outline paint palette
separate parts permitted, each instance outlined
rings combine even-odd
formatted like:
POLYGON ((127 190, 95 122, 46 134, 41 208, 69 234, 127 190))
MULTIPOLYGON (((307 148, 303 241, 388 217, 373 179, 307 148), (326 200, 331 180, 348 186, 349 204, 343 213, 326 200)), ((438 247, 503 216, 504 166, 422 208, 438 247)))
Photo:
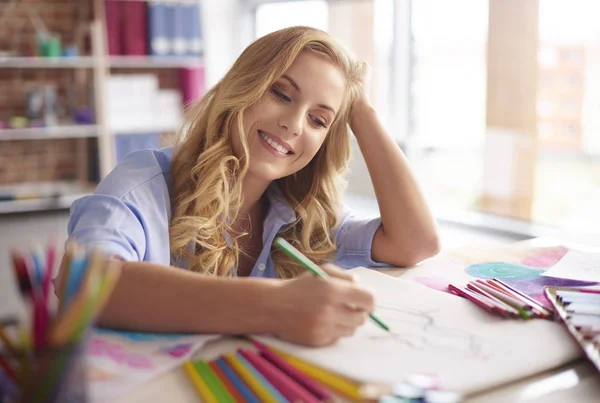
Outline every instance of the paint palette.
POLYGON ((547 298, 552 305, 556 313, 554 318, 560 318, 571 335, 577 341, 588 358, 595 366, 600 373, 600 288, 549 287, 546 287, 544 291, 547 298))

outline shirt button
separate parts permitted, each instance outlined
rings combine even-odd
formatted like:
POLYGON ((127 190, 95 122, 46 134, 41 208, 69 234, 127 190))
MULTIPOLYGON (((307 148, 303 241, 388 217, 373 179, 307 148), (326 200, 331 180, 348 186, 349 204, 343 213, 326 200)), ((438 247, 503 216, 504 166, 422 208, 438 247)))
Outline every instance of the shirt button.
POLYGON ((264 271, 266 267, 267 266, 263 263, 261 263, 258 265, 258 269, 261 271, 264 271))

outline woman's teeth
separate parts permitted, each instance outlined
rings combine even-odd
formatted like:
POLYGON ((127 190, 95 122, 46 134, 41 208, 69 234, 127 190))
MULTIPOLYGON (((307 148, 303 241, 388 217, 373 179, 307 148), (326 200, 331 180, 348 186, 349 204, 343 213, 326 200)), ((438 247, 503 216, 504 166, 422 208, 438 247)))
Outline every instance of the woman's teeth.
POLYGON ((274 149, 278 151, 283 154, 288 154, 291 152, 279 144, 269 137, 263 132, 259 130, 258 132, 261 137, 274 149))

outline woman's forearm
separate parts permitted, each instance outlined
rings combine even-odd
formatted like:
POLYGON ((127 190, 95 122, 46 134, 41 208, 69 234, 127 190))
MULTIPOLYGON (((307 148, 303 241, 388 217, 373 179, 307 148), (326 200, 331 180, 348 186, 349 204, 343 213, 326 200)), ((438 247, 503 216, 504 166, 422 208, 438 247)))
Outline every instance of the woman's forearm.
POLYGON ((131 329, 147 331, 211 333, 232 334, 269 332, 273 314, 270 307, 274 304, 267 302, 278 284, 277 280, 268 279, 234 278, 222 278, 202 275, 180 269, 141 262, 123 262, 120 279, 99 319, 99 325, 122 329, 131 329))
POLYGON ((355 135, 370 174, 379 206, 383 229, 375 237, 372 254, 375 259, 402 266, 411 265, 436 253, 439 247, 436 223, 423 196, 406 158, 396 143, 385 131, 374 109, 370 106, 364 105, 356 111, 350 124, 355 135))

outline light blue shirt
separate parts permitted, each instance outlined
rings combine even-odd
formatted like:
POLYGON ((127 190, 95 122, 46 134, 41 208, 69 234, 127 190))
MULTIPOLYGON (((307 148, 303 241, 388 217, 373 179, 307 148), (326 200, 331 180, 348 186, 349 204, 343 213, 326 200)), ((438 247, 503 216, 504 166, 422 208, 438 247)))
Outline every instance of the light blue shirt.
MULTIPOLYGON (((171 219, 172 187, 170 169, 173 147, 158 150, 143 150, 132 152, 101 181, 94 193, 76 200, 71 207, 68 229, 69 238, 83 245, 101 250, 109 254, 118 256, 127 261, 143 261, 166 265, 178 265, 171 258, 169 243, 169 227, 171 219)), ((374 235, 381 224, 380 218, 364 220, 357 219, 349 209, 344 208, 344 216, 335 234, 337 248, 335 263, 346 268, 361 266, 380 266, 385 264, 374 262, 371 257, 371 248, 374 235)), ((270 207, 264 222, 263 233, 263 248, 250 275, 260 277, 276 277, 275 267, 270 256, 271 245, 278 231, 295 220, 294 210, 285 200, 274 182, 267 190, 270 207)))

